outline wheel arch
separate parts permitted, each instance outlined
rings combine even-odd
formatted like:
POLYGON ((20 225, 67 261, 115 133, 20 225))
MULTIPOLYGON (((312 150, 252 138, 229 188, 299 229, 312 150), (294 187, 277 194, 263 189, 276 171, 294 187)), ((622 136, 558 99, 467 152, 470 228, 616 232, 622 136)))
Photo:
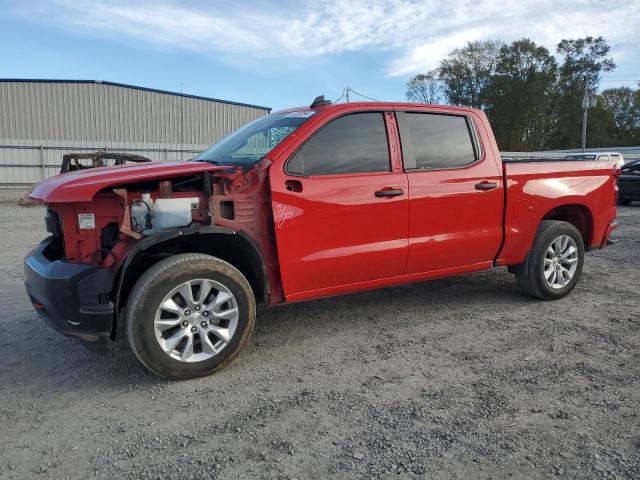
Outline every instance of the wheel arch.
POLYGON ((269 303, 269 285, 263 256, 255 242, 246 234, 221 227, 197 227, 195 228, 170 230, 144 239, 137 244, 128 255, 117 275, 112 297, 115 305, 115 317, 112 334, 113 339, 116 334, 119 314, 126 304, 131 289, 140 276, 159 261, 170 256, 181 253, 203 253, 222 259, 237 268, 248 280, 258 304, 269 303))
POLYGON ((541 222, 545 220, 554 220, 567 222, 575 226, 580 233, 586 250, 588 250, 592 244, 593 226, 593 215, 590 209, 585 205, 576 203, 572 203, 554 207, 541 218, 541 222))

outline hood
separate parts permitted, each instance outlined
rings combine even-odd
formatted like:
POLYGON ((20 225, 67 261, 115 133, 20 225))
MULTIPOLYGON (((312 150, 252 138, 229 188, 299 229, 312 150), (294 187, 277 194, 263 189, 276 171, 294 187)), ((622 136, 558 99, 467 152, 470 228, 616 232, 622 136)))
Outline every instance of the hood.
POLYGON ((173 162, 152 162, 141 164, 129 164, 75 171, 51 177, 35 185, 27 196, 38 202, 49 203, 90 202, 98 192, 107 187, 155 179, 160 180, 197 173, 228 170, 234 167, 226 166, 219 166, 204 162, 181 161, 173 162))

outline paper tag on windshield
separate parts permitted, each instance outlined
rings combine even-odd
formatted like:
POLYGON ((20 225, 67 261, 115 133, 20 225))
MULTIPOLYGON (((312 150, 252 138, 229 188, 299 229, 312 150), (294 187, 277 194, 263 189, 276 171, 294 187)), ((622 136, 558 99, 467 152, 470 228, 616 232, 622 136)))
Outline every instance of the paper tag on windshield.
POLYGON ((296 111, 288 113, 284 117, 284 118, 291 117, 300 117, 304 118, 309 117, 315 114, 317 112, 313 111, 296 111))
POLYGON ((93 213, 88 213, 90 214, 78 214, 78 220, 79 228, 82 229, 95 229, 95 217, 93 213))

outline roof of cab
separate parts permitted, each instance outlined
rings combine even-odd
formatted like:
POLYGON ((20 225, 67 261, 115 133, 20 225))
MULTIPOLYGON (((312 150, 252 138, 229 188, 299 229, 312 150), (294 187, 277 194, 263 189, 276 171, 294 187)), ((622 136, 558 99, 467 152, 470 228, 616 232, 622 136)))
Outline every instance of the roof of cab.
POLYGON ((427 109, 441 109, 463 111, 477 111, 479 110, 471 107, 421 103, 397 102, 382 102, 365 101, 361 102, 349 102, 335 103, 314 107, 306 106, 294 107, 271 112, 275 114, 287 113, 297 111, 324 111, 328 110, 349 108, 355 110, 365 107, 369 108, 374 105, 382 109, 397 109, 421 107, 427 109))

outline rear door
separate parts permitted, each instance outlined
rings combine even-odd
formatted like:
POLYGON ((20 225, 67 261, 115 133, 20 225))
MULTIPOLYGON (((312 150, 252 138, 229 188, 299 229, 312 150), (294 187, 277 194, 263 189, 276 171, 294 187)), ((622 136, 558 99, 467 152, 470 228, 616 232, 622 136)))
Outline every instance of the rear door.
POLYGON ((409 187, 409 247, 406 274, 462 268, 472 266, 485 267, 491 264, 498 252, 502 237, 503 190, 502 172, 490 149, 489 132, 477 128, 483 124, 468 115, 457 114, 427 113, 420 111, 397 112, 405 170, 407 174, 409 187))
POLYGON ((406 261, 408 213, 407 190, 407 175, 401 171, 399 163, 399 147, 394 149, 398 165, 392 168, 387 129, 391 130, 393 143, 396 139, 392 113, 377 112, 350 113, 333 119, 316 130, 312 135, 286 162, 283 169, 272 167, 270 174, 276 237, 284 293, 287 299, 299 299, 316 296, 324 291, 328 294, 341 292, 340 287, 401 275, 406 261))

